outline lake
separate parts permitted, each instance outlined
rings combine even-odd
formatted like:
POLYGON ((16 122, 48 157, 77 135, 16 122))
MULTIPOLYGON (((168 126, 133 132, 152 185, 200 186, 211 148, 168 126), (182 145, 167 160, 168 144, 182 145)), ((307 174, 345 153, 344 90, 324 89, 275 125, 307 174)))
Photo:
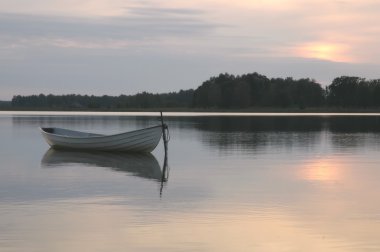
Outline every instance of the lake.
POLYGON ((156 113, 108 113, 0 112, 0 251, 215 251, 345 251, 380 251, 380 115, 298 114, 268 114, 236 115, 167 113, 165 120, 170 130, 167 173, 163 173, 164 149, 162 141, 151 155, 57 151, 50 150, 38 130, 39 126, 53 126, 98 133, 111 134, 155 125, 159 122, 156 113))

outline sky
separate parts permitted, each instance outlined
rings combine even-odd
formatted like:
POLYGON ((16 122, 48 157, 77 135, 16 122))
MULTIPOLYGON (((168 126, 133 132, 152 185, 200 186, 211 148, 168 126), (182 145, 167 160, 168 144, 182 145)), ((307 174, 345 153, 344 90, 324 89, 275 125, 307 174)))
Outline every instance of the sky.
POLYGON ((0 0, 0 100, 10 100, 14 95, 49 94, 129 95, 145 91, 155 93, 169 92, 198 87, 204 81, 221 73, 240 74, 256 72, 271 77, 311 78, 324 85, 328 85, 336 77, 345 75, 376 79, 380 78, 380 0, 238 0, 91 0, 0 0))

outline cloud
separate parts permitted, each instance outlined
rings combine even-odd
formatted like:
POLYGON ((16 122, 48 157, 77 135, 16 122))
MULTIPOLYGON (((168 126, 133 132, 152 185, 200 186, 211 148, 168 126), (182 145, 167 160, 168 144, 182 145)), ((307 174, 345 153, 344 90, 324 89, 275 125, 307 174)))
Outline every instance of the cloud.
MULTIPOLYGON (((164 0, 160 5, 151 1, 127 1, 123 7, 119 1, 113 0, 113 5, 120 13, 112 16, 96 15, 89 17, 75 15, 69 16, 58 16, 34 14, 12 14, 4 12, 0 14, 0 33, 2 44, 11 42, 12 46, 49 46, 69 48, 96 49, 108 48, 115 49, 134 48, 138 50, 166 50, 179 53, 195 53, 222 54, 227 56, 314 57, 316 49, 304 50, 314 44, 322 45, 333 48, 341 54, 335 57, 315 57, 335 61, 364 62, 377 62, 380 52, 377 46, 380 29, 376 22, 379 12, 380 4, 369 0, 359 3, 351 1, 330 1, 324 0, 314 1, 288 0, 276 0, 253 2, 238 1, 234 4, 226 1, 217 2, 209 1, 191 4, 184 2, 172 3, 164 0), (372 51, 362 50, 366 47, 372 51)), ((101 6, 106 3, 101 0, 84 2, 101 6)))
POLYGON ((202 12, 198 10, 194 10, 175 8, 171 9, 167 8, 139 7, 128 8, 128 15, 115 17, 87 18, 55 16, 47 16, 23 14, 18 14, 0 13, 0 35, 2 38, 2 46, 9 45, 37 46, 41 45, 45 46, 48 45, 60 47, 97 48, 121 48, 132 45, 143 45, 148 41, 156 43, 169 37, 178 38, 197 36, 211 33, 218 26, 202 19, 202 12))
POLYGON ((265 55, 269 57, 303 57, 298 52, 307 45, 316 44, 334 45, 336 49, 347 55, 336 58, 329 58, 333 61, 349 60, 351 62, 369 62, 374 63, 378 62, 380 51, 375 45, 379 43, 380 31, 377 20, 380 13, 380 2, 371 0, 357 1, 342 1, 314 0, 310 1, 298 0, 270 0, 268 1, 240 1, 234 6, 230 5, 214 20, 219 21, 223 19, 231 21, 230 27, 222 27, 219 32, 232 37, 241 37, 242 35, 260 37, 260 39, 235 40, 234 46, 246 51, 248 55, 262 56, 262 49, 266 50, 265 55))
POLYGON ((0 9, 2 12, 13 13, 18 13, 38 15, 52 15, 72 17, 74 16, 79 17, 97 17, 118 16, 124 13, 123 5, 124 7, 126 0, 83 0, 79 1, 75 0, 56 0, 52 1, 48 0, 33 0, 32 5, 30 0, 16 0, 14 1, 0 1, 0 9))

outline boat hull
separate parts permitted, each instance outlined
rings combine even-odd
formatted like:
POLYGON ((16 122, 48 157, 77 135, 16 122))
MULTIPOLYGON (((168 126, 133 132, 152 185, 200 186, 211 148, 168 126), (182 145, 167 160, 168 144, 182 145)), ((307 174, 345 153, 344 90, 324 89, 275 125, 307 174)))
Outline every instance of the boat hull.
POLYGON ((148 128, 112 135, 104 135, 94 134, 57 128, 40 128, 42 134, 47 143, 54 149, 67 149, 86 150, 109 151, 138 152, 149 152, 153 151, 160 141, 162 133, 162 126, 156 126, 148 128))

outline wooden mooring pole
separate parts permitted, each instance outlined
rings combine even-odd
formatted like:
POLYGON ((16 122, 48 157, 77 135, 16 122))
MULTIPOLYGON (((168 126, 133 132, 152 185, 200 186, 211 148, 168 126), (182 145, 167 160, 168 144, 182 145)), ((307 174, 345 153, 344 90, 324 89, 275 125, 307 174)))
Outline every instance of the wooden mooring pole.
POLYGON ((165 124, 164 124, 162 111, 160 111, 161 120, 162 128, 163 139, 165 151, 165 155, 167 154, 168 146, 167 148, 168 141, 167 134, 166 136, 166 131, 168 126, 165 124))

